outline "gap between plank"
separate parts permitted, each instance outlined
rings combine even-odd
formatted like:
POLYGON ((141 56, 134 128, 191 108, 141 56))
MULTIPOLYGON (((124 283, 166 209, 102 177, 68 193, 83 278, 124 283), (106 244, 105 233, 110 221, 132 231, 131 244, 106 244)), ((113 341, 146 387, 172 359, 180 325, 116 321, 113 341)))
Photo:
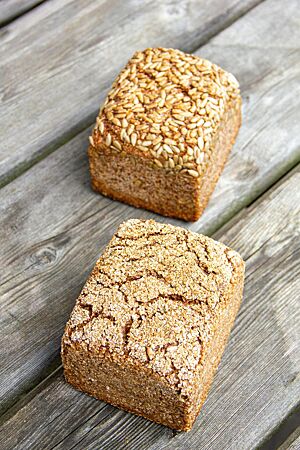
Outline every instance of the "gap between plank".
POLYGON ((2 20, 0 18, 0 28, 2 28, 10 24, 14 21, 26 14, 29 13, 46 1, 47 0, 40 0, 31 6, 27 7, 25 6, 24 8, 10 16, 6 19, 2 20))
MULTIPOLYGON (((247 203, 246 207, 248 208, 252 206, 255 203, 263 196, 266 191, 270 190, 276 185, 281 183, 281 181, 285 179, 286 175, 290 175, 297 167, 300 162, 300 158, 296 159, 289 162, 289 164, 285 171, 284 169, 280 172, 278 172, 278 176, 276 181, 275 178, 272 183, 263 191, 257 195, 255 196, 254 194, 253 198, 249 197, 249 203, 247 203)), ((299 155, 300 153, 300 147, 299 149, 299 155)))
POLYGON ((263 200, 265 195, 276 186, 277 187, 281 185, 284 181, 300 168, 300 159, 296 159, 291 161, 287 167, 277 173, 271 184, 265 186, 259 191, 255 191, 253 195, 249 195, 248 200, 245 204, 237 207, 227 215, 226 214, 224 218, 216 228, 210 227, 206 234, 211 237, 214 234, 218 234, 228 229, 232 226, 232 223, 236 223, 245 213, 247 209, 251 208, 254 204, 256 205, 263 200))
MULTIPOLYGON (((20 410, 28 404, 35 396, 49 385, 50 385, 52 380, 62 369, 60 354, 54 360, 46 376, 31 388, 24 392, 21 397, 9 406, 0 416, 0 427, 20 410)), ((242 209, 239 210, 238 214, 233 214, 233 217, 218 226, 218 228, 214 229, 210 232, 206 233, 208 236, 212 236, 213 238, 218 239, 218 235, 225 233, 247 213, 248 208, 255 204, 256 208, 262 201, 271 189, 267 189, 262 193, 253 201, 249 205, 245 205, 242 209)), ((272 189, 276 187, 277 188, 282 184, 290 177, 300 169, 300 164, 296 164, 276 181, 272 185, 272 189)), ((271 432, 267 439, 271 439, 273 435, 277 430, 271 432)), ((269 447, 262 447, 262 450, 269 450, 269 447)), ((296 410, 300 407, 300 403, 295 409, 296 410)), ((252 257, 252 253, 246 260, 252 257)), ((294 410, 290 413, 290 414, 294 414, 294 410)))
MULTIPOLYGON (((0 182, 0 189, 16 179, 17 178, 30 169, 36 164, 57 150, 87 128, 88 128, 94 124, 99 108, 94 111, 60 136, 55 139, 49 144, 42 148, 40 154, 29 161, 21 163, 6 174, 0 182)), ((217 31, 210 32, 209 30, 200 38, 191 43, 192 44, 183 50, 189 53, 194 53, 199 50, 211 40, 230 26, 266 0, 257 0, 255 4, 251 5, 242 12, 236 14, 221 23, 217 31)), ((45 2, 45 0, 41 0, 39 3, 26 11, 29 13, 41 4, 45 2)), ((108 89, 112 82, 112 80, 104 85, 104 90, 108 89)), ((214 24, 216 20, 210 23, 210 26, 214 24)), ((21 17, 21 14, 14 19, 21 17)), ((221 21, 219 17, 218 22, 221 21)))
MULTIPOLYGON (((255 196, 249 198, 249 202, 240 207, 239 206, 227 216, 224 219, 217 227, 211 227, 205 232, 209 236, 215 235, 216 239, 221 232, 222 233, 231 228, 232 225, 240 220, 242 216, 246 213, 248 208, 255 204, 257 206, 264 198, 272 188, 280 186, 286 179, 299 169, 298 162, 294 162, 292 161, 287 170, 281 172, 271 185, 262 190, 255 196)), ((24 392, 18 400, 10 405, 0 416, 0 426, 5 422, 24 406, 41 390, 47 385, 49 381, 62 367, 60 357, 58 356, 54 360, 47 375, 36 384, 28 390, 24 392)))
POLYGON ((280 425, 267 436, 263 443, 259 446, 259 450, 271 450, 279 448, 293 433, 300 425, 300 402, 290 413, 280 425))
MULTIPOLYGON (((260 193, 254 192, 252 197, 253 197, 246 206, 248 206, 261 197, 264 193, 269 187, 274 185, 283 175, 284 170, 286 172, 290 170, 290 168, 295 166, 295 160, 292 161, 289 161, 287 167, 286 165, 284 169, 277 169, 276 177, 275 181, 274 179, 269 182, 269 186, 264 186, 262 188, 260 193)), ((238 205, 235 211, 230 213, 228 217, 217 227, 218 229, 225 223, 233 217, 236 217, 236 211, 239 212, 240 210, 241 214, 245 205, 238 205)), ((43 157, 39 158, 43 160, 43 157)), ((56 370, 60 370, 57 367, 56 370)), ((55 364, 59 361, 57 359, 57 361, 55 364)), ((248 203, 248 199, 247 197, 247 201, 248 203)), ((32 391, 28 391, 26 392, 30 392, 32 391)), ((48 375, 51 376, 52 374, 48 375)))

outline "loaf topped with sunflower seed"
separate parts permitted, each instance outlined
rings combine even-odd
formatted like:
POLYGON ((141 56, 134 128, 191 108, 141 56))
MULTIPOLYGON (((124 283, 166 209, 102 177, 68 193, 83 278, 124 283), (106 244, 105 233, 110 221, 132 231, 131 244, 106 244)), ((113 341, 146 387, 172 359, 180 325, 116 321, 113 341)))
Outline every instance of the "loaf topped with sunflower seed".
POLYGON ((89 155, 93 187, 104 194, 125 202, 166 215, 196 221, 205 207, 225 162, 240 125, 240 112, 241 102, 238 83, 233 76, 208 60, 176 50, 159 48, 150 49, 135 53, 115 81, 99 114, 90 141, 89 155))

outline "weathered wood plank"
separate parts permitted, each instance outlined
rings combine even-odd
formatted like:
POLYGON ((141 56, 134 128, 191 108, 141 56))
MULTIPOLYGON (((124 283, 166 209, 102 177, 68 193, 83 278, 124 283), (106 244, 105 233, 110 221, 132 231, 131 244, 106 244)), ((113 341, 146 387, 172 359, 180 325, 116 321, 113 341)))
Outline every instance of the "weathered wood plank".
POLYGON ((295 438, 290 444, 288 448, 288 450, 299 450, 300 448, 300 426, 293 435, 295 438), (297 435, 299 437, 296 437, 296 433, 297 435))
POLYGON ((227 218, 232 217, 245 202, 245 195, 248 202, 269 187, 273 180, 283 175, 287 169, 300 160, 299 132, 300 112, 297 105, 300 94, 300 86, 298 82, 300 75, 300 49, 296 42, 300 42, 300 30, 299 26, 300 12, 293 1, 285 5, 288 9, 282 8, 282 4, 275 0, 263 3, 235 25, 226 30, 197 52, 207 58, 214 60, 237 76, 241 83, 243 98, 243 124, 232 156, 220 180, 206 217, 209 222, 215 220, 215 225, 218 226, 218 216, 223 223, 224 215, 219 216, 221 202, 225 202, 227 207, 222 210, 227 218), (284 19, 289 26, 284 27, 284 19))
POLYGON ((0 5, 0 27, 23 14, 27 12, 44 1, 46 0, 43 0, 1 0, 0 5))
POLYGON ((300 448, 300 437, 299 437, 292 443, 291 444, 289 448, 289 450, 299 450, 300 448))
MULTIPOLYGON (((260 447, 260 450, 275 450, 273 449, 282 450, 287 450, 297 439, 300 435, 300 396, 299 398, 299 403, 295 409, 290 413, 278 427, 266 436, 264 441, 260 447)), ((298 450, 300 449, 299 445, 298 450)))
MULTIPOLYGON (((299 450, 300 448, 300 425, 287 439, 279 448, 278 446, 278 450, 299 450)), ((269 449, 262 449, 265 450, 269 450, 269 449)), ((272 450, 270 446, 270 450, 271 450, 272 450)))
POLYGON ((134 51, 149 46, 169 46, 191 51, 199 47, 202 43, 262 0, 212 0, 167 1, 153 0, 136 1, 108 0, 97 1, 55 0, 46 3, 23 19, 19 20, 17 26, 7 27, 0 43, 1 98, 0 111, 0 138, 2 144, 0 150, 0 184, 5 183, 81 130, 91 124, 108 87, 117 73, 134 51))
MULTIPOLYGON (((90 190, 86 154, 87 130, 0 191, 0 241, 2 245, 0 256, 1 275, 0 326, 0 340, 10 335, 10 352, 6 353, 5 346, 0 347, 0 354, 3 375, 0 381, 0 396, 3 409, 11 404, 22 394, 43 378, 57 362, 62 330, 79 290, 99 253, 119 223, 129 217, 150 217, 155 215, 109 200, 94 193, 90 190)), ((291 26, 285 36, 285 24, 289 18, 298 14, 297 2, 292 0, 284 10, 275 0, 269 0, 245 16, 202 49, 204 54, 209 52, 217 62, 227 54, 228 64, 233 64, 236 57, 237 74, 244 86, 244 96, 247 100, 244 107, 244 125, 231 158, 208 209, 200 221, 187 225, 191 230, 211 233, 232 214, 249 203, 253 196, 274 182, 281 172, 290 166, 297 153, 297 139, 296 126, 299 121, 299 112, 296 81, 297 70, 294 52, 286 51, 299 34, 299 28, 291 26), (270 58, 257 38, 255 24, 271 10, 277 18, 277 33, 270 32, 275 23, 264 21, 260 24, 260 32, 268 46, 267 35, 279 50, 270 58), (272 117, 283 136, 287 136, 283 153, 282 140, 277 131, 266 124, 266 117, 272 117), (227 33, 231 36, 239 36, 239 44, 233 45, 227 41, 227 33), (249 34, 253 39, 253 46, 249 41, 243 52, 236 49, 247 41, 249 34), (280 49, 280 42, 284 37, 285 47, 280 49), (270 136, 271 132, 277 138, 273 141, 270 136), (252 24, 252 33, 247 23, 252 24), (284 63, 284 69, 277 71, 284 63), (257 49, 252 55, 252 47, 257 49), (238 62, 242 57, 244 64, 238 62)), ((174 223, 180 222, 159 218, 174 223)))
POLYGON ((298 294, 300 287, 300 193, 299 188, 300 174, 297 170, 251 207, 237 220, 215 236, 240 251, 246 261, 247 272, 244 301, 210 395, 191 433, 174 433, 170 430, 97 401, 76 391, 64 382, 61 373, 52 377, 29 402, 4 424, 0 435, 6 449, 100 449, 145 449, 149 450, 178 449, 255 449, 264 437, 272 431, 297 404, 300 397, 300 332, 299 325, 300 315, 298 294))

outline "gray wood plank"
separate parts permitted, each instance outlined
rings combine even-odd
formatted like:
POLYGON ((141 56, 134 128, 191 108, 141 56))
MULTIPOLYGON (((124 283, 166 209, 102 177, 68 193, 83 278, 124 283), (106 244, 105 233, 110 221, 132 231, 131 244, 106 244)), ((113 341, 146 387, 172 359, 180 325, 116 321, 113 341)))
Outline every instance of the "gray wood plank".
POLYGON ((43 5, 7 29, 0 41, 1 102, 0 107, 0 184, 6 183, 71 137, 92 123, 106 90, 119 70, 136 50, 151 46, 169 46, 191 51, 199 47, 202 43, 262 0, 203 0, 173 1, 146 0, 142 2, 117 0, 85 1, 70 0, 64 1, 54 0, 43 5))
POLYGON ((3 425, 0 435, 0 440, 7 450, 28 448, 33 449, 131 449, 164 450, 199 449, 203 450, 236 449, 252 449, 259 445, 266 435, 270 433, 299 402, 300 394, 300 332, 299 325, 300 315, 298 294, 300 287, 300 193, 299 189, 300 172, 296 171, 243 213, 243 215, 214 236, 241 252, 246 261, 246 283, 243 303, 227 348, 208 399, 192 431, 188 433, 174 433, 168 429, 112 407, 76 391, 64 382, 61 372, 51 378, 38 389, 34 397, 3 425))
POLYGON ((297 429, 298 437, 292 442, 291 442, 290 446, 287 448, 290 450, 299 450, 300 448, 300 426, 298 430, 297 429))
POLYGON ((271 450, 275 449, 282 450, 287 450, 297 439, 300 435, 300 396, 299 399, 299 403, 295 409, 290 413, 278 427, 276 430, 267 435, 263 443, 260 448, 260 450, 271 450))
POLYGON ((286 440, 283 444, 278 447, 278 450, 299 450, 300 448, 300 425, 286 440))
POLYGON ((299 437, 290 445, 289 450, 299 450, 300 448, 300 437, 299 437))
MULTIPOLYGON (((86 152, 87 130, 67 144, 0 191, 0 240, 2 248, 0 255, 1 277, 0 288, 1 294, 0 341, 10 336, 10 353, 6 352, 5 347, 0 347, 3 376, 0 380, 0 397, 3 410, 16 401, 21 394, 29 390, 58 364, 60 338, 66 320, 83 283, 99 253, 119 223, 131 217, 155 217, 150 213, 115 202, 90 191, 86 152)), ((234 24, 202 49, 203 53, 211 53, 217 61, 227 55, 228 65, 236 62, 237 74, 244 87, 244 124, 229 162, 206 212, 198 222, 184 225, 193 230, 210 234, 236 212, 251 201, 253 197, 273 183, 298 158, 297 125, 299 121, 299 87, 296 83, 299 65, 294 53, 286 49, 293 45, 299 29, 291 26, 285 36, 284 28, 288 18, 299 14, 296 1, 291 1, 284 10, 275 0, 268 0, 234 24), (277 17, 276 25, 281 32, 272 33, 273 23, 259 19, 272 10, 277 17), (267 36, 271 39, 269 46, 279 47, 278 52, 270 56, 263 48, 268 46, 267 36), (261 36, 264 36, 264 46, 257 41, 256 23, 259 23, 261 36), (239 44, 228 43, 227 37, 239 36, 239 44), (251 35, 253 40, 253 46, 250 42, 243 46, 251 35), (286 46, 280 48, 280 42, 284 37, 286 46), (272 118, 271 126, 266 122, 266 118, 272 118), (237 51, 237 47, 243 47, 245 51, 237 51)), ((182 223, 156 217, 169 222, 182 223)))
POLYGON ((46 0, 0 0, 0 27, 8 23, 23 14, 27 12, 44 1, 46 0))

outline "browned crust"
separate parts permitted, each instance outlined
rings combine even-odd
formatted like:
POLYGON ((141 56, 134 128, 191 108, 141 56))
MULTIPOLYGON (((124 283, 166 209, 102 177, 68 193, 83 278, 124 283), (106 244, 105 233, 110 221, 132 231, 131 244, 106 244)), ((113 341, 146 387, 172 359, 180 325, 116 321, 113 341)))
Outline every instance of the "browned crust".
MULTIPOLYGON (((225 285, 221 289, 222 301, 216 309, 211 310, 210 328, 213 336, 203 348, 203 354, 197 370, 185 395, 177 391, 164 376, 160 376, 151 369, 151 364, 146 365, 131 357, 125 352, 120 354, 111 352, 104 348, 94 351, 90 341, 82 341, 80 333, 72 337, 72 327, 76 321, 81 330, 82 326, 76 315, 75 308, 71 317, 75 316, 67 325, 62 342, 62 357, 66 379, 75 387, 95 397, 134 413, 175 429, 188 431, 192 426, 205 399, 221 357, 241 301, 244 275, 244 263, 237 253, 207 238, 199 236, 201 245, 208 246, 213 255, 217 249, 225 254, 222 264, 231 267, 231 274, 228 278, 229 285, 225 285)), ((157 229, 154 221, 147 221, 153 225, 151 233, 154 238, 146 237, 145 243, 151 240, 156 242, 158 230, 166 230, 171 235, 175 232, 185 236, 187 232, 182 229, 160 225, 157 229)), ((119 249, 121 241, 117 233, 108 247, 119 249)), ((91 282, 96 275, 98 265, 104 261, 100 259, 90 277, 91 282)), ((80 298, 77 303, 77 310, 83 307, 80 298)), ((192 239, 198 239, 196 234, 188 232, 192 239)), ((89 292, 85 290, 83 299, 89 292)), ((140 221, 128 221, 136 223, 140 221)))
POLYGON ((230 336, 230 333, 239 310, 243 294, 244 280, 245 265, 243 261, 238 262, 240 263, 234 262, 234 274, 231 282, 232 288, 228 296, 228 303, 226 308, 220 312, 214 326, 215 332, 211 345, 202 363, 203 370, 202 370, 199 381, 203 388, 200 393, 199 398, 197 402, 198 406, 194 411, 194 415, 190 422, 190 428, 191 428, 199 413, 206 399, 211 386, 215 374, 230 336))
MULTIPOLYGON (((197 172, 201 175, 203 158, 208 151, 213 137, 217 130, 226 110, 239 96, 239 86, 234 76, 211 62, 196 55, 190 55, 174 49, 150 48, 136 53, 128 62, 115 81, 98 116, 96 125, 90 138, 93 146, 97 147, 101 141, 118 150, 139 155, 154 162, 157 166, 188 172, 197 172)), ((196 173, 189 175, 197 177, 196 173)))
MULTIPOLYGON (((159 381, 155 374, 150 374, 141 366, 134 368, 130 373, 124 366, 122 369, 124 376, 135 377, 139 382, 136 387, 137 391, 136 393, 137 397, 141 396, 141 392, 149 389, 149 384, 154 383, 152 394, 157 396, 158 388, 162 394, 162 397, 167 400, 161 402, 161 404, 155 404, 155 408, 151 412, 147 411, 141 407, 132 406, 125 400, 121 400, 119 397, 113 396, 106 391, 104 386, 100 391, 98 386, 94 388, 87 384, 85 379, 80 376, 81 374, 74 371, 70 364, 70 359, 67 346, 63 345, 63 349, 62 356, 64 364, 64 374, 67 382, 80 391, 93 397, 129 412, 155 422, 169 427, 173 429, 184 431, 188 431, 192 426, 189 420, 189 416, 186 412, 186 405, 177 398, 168 388, 166 384, 159 381), (174 409, 174 403, 176 406, 176 410, 171 411, 170 404, 174 409)), ((76 358, 75 364, 82 363, 85 357, 84 354, 76 358)), ((101 371, 103 366, 100 362, 96 370, 101 371)), ((111 376, 115 375, 112 372, 111 376)), ((152 401, 149 398, 147 400, 152 401)))
POLYGON ((97 148, 90 146, 88 151, 92 184, 94 190, 114 199, 136 207, 150 210, 165 216, 178 218, 188 221, 194 221, 198 220, 205 208, 220 176, 236 138, 241 122, 241 102, 239 97, 230 110, 226 113, 212 144, 210 158, 204 167, 202 176, 196 179, 187 174, 183 174, 174 171, 157 168, 151 160, 131 152, 131 144, 125 153, 121 154, 107 148, 100 140, 97 148))
POLYGON ((94 190, 104 195, 139 208, 147 209, 166 216, 182 218, 187 221, 191 220, 195 213, 195 206, 197 201, 199 186, 196 180, 188 175, 177 172, 168 171, 155 167, 151 160, 132 154, 129 152, 125 155, 121 155, 102 146, 100 151, 90 146, 89 149, 89 157, 92 186, 94 190))
MULTIPOLYGON (((229 337, 234 321, 239 309, 242 297, 244 277, 244 265, 242 261, 241 264, 235 266, 235 271, 232 283, 232 297, 228 299, 229 303, 227 309, 223 310, 215 324, 215 335, 209 350, 206 355, 202 363, 202 368, 198 382, 202 387, 195 399, 194 403, 194 407, 190 412, 190 409, 178 402, 177 407, 179 413, 177 417, 173 414, 163 418, 159 411, 149 414, 132 407, 124 401, 117 401, 108 394, 104 388, 99 394, 99 388, 91 389, 86 385, 85 380, 80 380, 80 376, 70 368, 67 355, 68 350, 63 340, 63 349, 62 354, 64 365, 64 373, 67 381, 80 391, 114 406, 157 423, 179 431, 190 431, 206 399, 229 337)), ((156 374, 150 374, 141 365, 137 371, 143 374, 148 380, 152 379, 159 383, 156 374)), ((167 387, 162 385, 162 391, 167 387)))
POLYGON ((232 108, 225 117, 229 118, 221 123, 219 131, 215 137, 213 145, 212 158, 209 165, 207 167, 206 171, 204 171, 200 181, 200 187, 198 199, 194 216, 191 220, 198 220, 204 211, 215 188, 221 174, 228 159, 231 150, 235 142, 241 123, 242 118, 241 115, 241 98, 238 98, 232 108))
POLYGON ((194 222, 199 218, 207 204, 225 163, 240 126, 241 104, 239 85, 234 76, 211 62, 196 55, 190 55, 175 49, 157 48, 148 48, 141 52, 135 53, 115 81, 96 120, 96 124, 90 137, 89 159, 93 190, 118 200, 168 216, 194 222))
MULTIPOLYGON (((179 218, 188 221, 196 221, 200 216, 201 212, 195 208, 197 200, 198 194, 197 188, 191 189, 191 199, 193 199, 188 206, 181 205, 180 201, 178 201, 177 205, 169 205, 169 201, 163 201, 162 198, 160 202, 154 201, 150 197, 148 201, 133 196, 124 192, 115 189, 108 184, 91 175, 91 183, 93 190, 113 199, 133 206, 137 208, 146 209, 167 217, 179 218)), ((173 193, 177 197, 176 193, 169 192, 171 197, 173 193)), ((187 179, 187 183, 191 180, 187 179)), ((183 183, 185 181, 179 180, 183 183)), ((185 176, 181 176, 182 179, 185 176)))

